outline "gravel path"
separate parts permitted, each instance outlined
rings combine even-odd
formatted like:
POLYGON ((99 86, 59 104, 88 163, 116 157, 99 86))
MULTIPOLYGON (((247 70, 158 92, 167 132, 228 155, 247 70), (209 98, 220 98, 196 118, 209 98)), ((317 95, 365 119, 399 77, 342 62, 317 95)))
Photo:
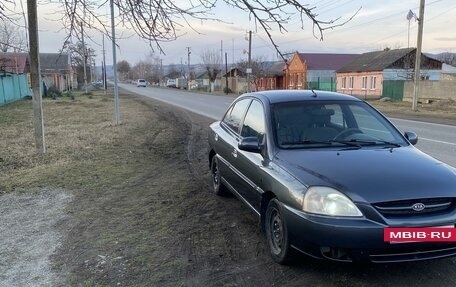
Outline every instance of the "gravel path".
POLYGON ((61 237, 57 230, 57 226, 65 217, 64 208, 72 199, 72 195, 63 191, 43 190, 38 192, 16 193, 7 194, 0 196, 0 286, 56 286, 63 285, 65 280, 63 274, 55 274, 50 263, 50 257, 59 245, 61 237))

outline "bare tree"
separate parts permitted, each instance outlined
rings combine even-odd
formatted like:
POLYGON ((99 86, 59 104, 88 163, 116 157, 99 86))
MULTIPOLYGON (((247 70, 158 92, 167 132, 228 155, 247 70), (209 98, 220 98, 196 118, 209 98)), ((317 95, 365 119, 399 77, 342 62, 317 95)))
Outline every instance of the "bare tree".
POLYGON ((0 3, 0 20, 4 21, 8 19, 9 20, 11 20, 11 16, 9 15, 13 12, 8 8, 10 6, 8 5, 13 5, 15 4, 15 0, 2 0, 0 3))
POLYGON ((210 50, 205 50, 201 55, 201 59, 204 67, 208 75, 210 84, 210 92, 213 92, 215 89, 215 81, 222 68, 222 61, 220 52, 217 50, 212 51, 210 50))
MULTIPOLYGON (((81 41, 74 44, 67 41, 64 46, 59 52, 66 53, 70 53, 71 65, 76 69, 77 79, 77 83, 84 83, 84 58, 87 64, 87 59, 84 57, 95 57, 95 50, 89 47, 84 42, 84 46, 81 41)), ((92 81, 91 76, 93 67, 91 65, 87 65, 86 72, 89 77, 88 80, 89 82, 92 81)))
POLYGON ((21 51, 25 51, 26 47, 26 41, 24 36, 19 27, 6 21, 0 21, 0 52, 21 51))
POLYGON ((150 53, 147 57, 146 61, 151 64, 151 70, 149 76, 147 80, 152 83, 159 83, 163 75, 161 68, 161 58, 157 55, 153 53, 150 53))
MULTIPOLYGON (((329 20, 322 20, 315 11, 317 6, 302 3, 296 0, 276 0, 272 1, 256 0, 200 0, 190 1, 158 0, 154 1, 138 0, 133 1, 113 0, 118 12, 120 23, 150 43, 152 49, 154 45, 162 54, 164 52, 160 43, 174 40, 181 35, 184 27, 189 27, 195 30, 190 23, 191 18, 203 21, 223 21, 223 19, 214 18, 211 12, 214 7, 221 2, 248 14, 250 20, 254 22, 256 26, 264 31, 279 54, 283 57, 278 46, 271 36, 274 28, 282 33, 287 32, 287 28, 296 16, 300 19, 302 29, 304 29, 305 22, 310 20, 314 36, 323 41, 323 31, 343 25, 354 17, 359 10, 347 19, 338 18, 329 20)), ((103 9, 99 9, 110 2, 106 0, 43 0, 43 2, 54 3, 60 3, 62 11, 58 14, 62 15, 60 19, 67 31, 68 38, 75 37, 80 38, 78 28, 81 23, 86 27, 101 31, 109 35, 109 24, 103 9)), ((86 29, 84 33, 89 37, 86 29)), ((19 0, 8 0, 13 2, 19 0)))
POLYGON ((123 60, 117 63, 117 70, 120 74, 122 80, 124 80, 128 77, 127 76, 131 69, 130 63, 128 61, 124 60, 123 60))
MULTIPOLYGON (((273 63, 271 62, 266 61, 266 58, 262 56, 258 56, 251 60, 251 64, 250 66, 252 70, 251 77, 250 75, 250 80, 251 84, 254 84, 255 89, 258 87, 260 79, 265 76, 268 71, 268 70, 273 63)), ((249 66, 249 65, 247 60, 243 60, 237 64, 237 67, 241 70, 245 72, 249 66)))

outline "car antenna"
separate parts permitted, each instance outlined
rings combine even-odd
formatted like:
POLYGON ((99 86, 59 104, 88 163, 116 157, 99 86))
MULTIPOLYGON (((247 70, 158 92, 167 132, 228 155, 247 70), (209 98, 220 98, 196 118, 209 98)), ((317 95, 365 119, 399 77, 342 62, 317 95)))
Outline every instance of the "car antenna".
POLYGON ((313 94, 312 96, 315 97, 317 97, 317 95, 313 88, 311 90, 313 94))

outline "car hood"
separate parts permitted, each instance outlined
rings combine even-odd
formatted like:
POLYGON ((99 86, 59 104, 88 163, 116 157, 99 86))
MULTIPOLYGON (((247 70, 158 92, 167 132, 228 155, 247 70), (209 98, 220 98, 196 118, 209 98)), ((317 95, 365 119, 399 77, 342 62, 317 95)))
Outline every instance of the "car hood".
POLYGON ((423 153, 412 146, 396 148, 369 148, 337 150, 332 149, 292 150, 280 150, 275 158, 276 163, 293 175, 305 185, 319 185, 330 186, 344 193, 356 202, 364 202, 373 203, 387 201, 410 199, 444 197, 456 197, 456 169, 437 160, 423 153))

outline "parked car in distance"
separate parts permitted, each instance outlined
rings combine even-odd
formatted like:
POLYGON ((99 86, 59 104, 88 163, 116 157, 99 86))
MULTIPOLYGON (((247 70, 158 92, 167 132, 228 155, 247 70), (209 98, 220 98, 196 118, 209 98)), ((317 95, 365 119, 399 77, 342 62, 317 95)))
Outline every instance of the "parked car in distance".
POLYGON ((137 87, 146 87, 147 85, 146 81, 143 79, 138 79, 137 82, 137 87))
POLYGON ((174 79, 168 79, 166 83, 166 87, 172 88, 176 88, 177 87, 176 82, 176 80, 174 79))
POLYGON ((411 261, 441 258, 456 255, 456 242, 397 242, 384 240, 384 233, 387 227, 438 227, 454 229, 456 218, 456 169, 425 154, 413 146, 419 140, 414 132, 401 133, 388 119, 366 102, 351 96, 337 93, 318 91, 266 91, 242 95, 233 102, 221 120, 211 124, 208 135, 209 147, 208 159, 212 177, 213 191, 217 196, 231 191, 256 214, 265 233, 269 250, 274 261, 283 264, 287 263, 296 251, 318 258, 344 262, 367 261, 379 263, 411 261))

